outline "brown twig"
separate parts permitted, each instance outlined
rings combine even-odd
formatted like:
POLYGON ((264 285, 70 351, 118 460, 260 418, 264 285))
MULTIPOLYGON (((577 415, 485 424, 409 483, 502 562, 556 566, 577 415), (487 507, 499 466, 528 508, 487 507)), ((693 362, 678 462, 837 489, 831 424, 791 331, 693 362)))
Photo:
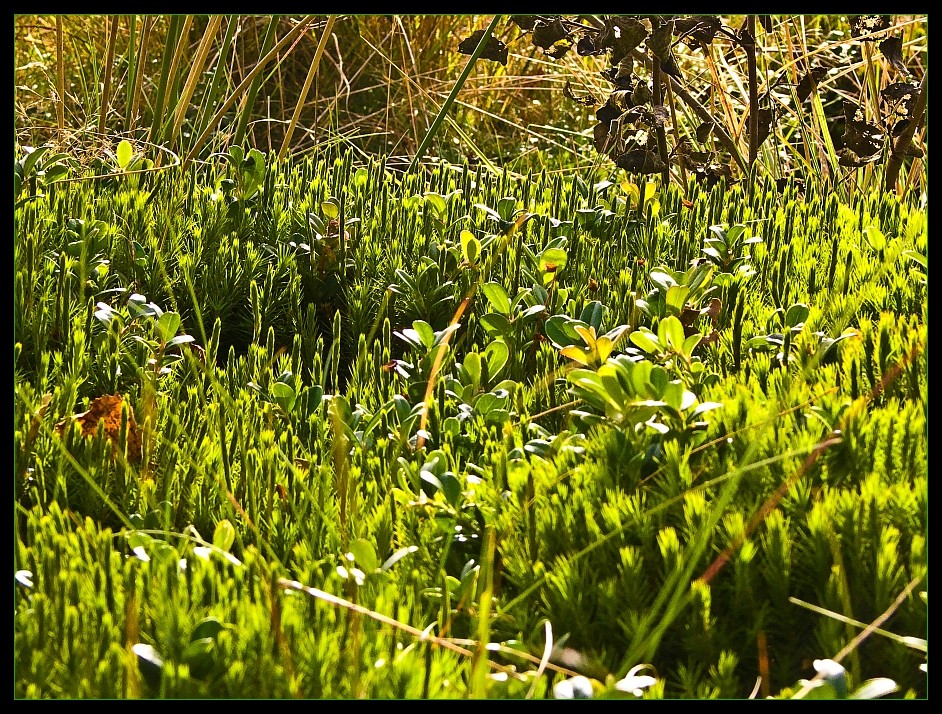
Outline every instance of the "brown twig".
MULTIPOLYGON (((747 166, 735 142, 720 124, 716 123, 714 118, 705 107, 687 92, 678 80, 668 74, 670 88, 683 101, 705 122, 715 123, 713 134, 726 148, 743 171, 747 171, 747 166)), ((643 63, 646 67, 651 68, 651 60, 645 53, 636 49, 631 51, 631 56, 636 60, 643 63)))
MULTIPOLYGON (((665 188, 670 184, 670 178, 669 159, 664 128, 662 124, 655 124, 655 134, 661 160, 664 166, 661 172, 662 176, 662 181, 665 188)), ((663 106, 662 93, 662 73, 659 59, 655 57, 653 61, 652 81, 653 87, 653 101, 655 106, 663 106)))

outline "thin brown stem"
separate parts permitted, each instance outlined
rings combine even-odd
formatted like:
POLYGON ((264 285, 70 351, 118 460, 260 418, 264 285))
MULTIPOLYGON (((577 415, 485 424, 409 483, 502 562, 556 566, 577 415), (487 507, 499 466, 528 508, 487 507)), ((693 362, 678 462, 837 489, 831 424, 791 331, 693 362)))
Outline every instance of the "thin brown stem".
MULTIPOLYGON (((663 125, 655 124, 655 134, 661 160, 664 165, 661 173, 662 177, 663 187, 666 189, 670 181, 670 175, 669 160, 665 133, 663 125)), ((652 82, 653 86, 653 100, 655 106, 663 106, 662 93, 662 73, 659 59, 655 57, 653 60, 652 82)))
MULTIPOLYGON (((686 91, 679 81, 668 75, 670 88, 686 104, 705 122, 715 123, 715 119, 706 108, 686 91)), ((742 170, 746 172, 747 166, 735 142, 721 125, 716 123, 713 130, 713 134, 725 147, 742 170)), ((632 50, 631 56, 636 60, 643 63, 650 68, 651 60, 646 54, 637 50, 632 50)))

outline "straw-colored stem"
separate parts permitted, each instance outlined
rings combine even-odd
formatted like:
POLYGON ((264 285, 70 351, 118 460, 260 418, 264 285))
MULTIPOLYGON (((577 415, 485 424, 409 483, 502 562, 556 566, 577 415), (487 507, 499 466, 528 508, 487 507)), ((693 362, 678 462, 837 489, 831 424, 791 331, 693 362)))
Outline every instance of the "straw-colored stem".
POLYGON ((192 63, 191 68, 177 105, 174 123, 167 142, 172 145, 182 126, 186 111, 202 73, 203 67, 223 18, 219 15, 214 15, 210 19, 206 29, 203 35, 192 63))
POLYGON ((185 170, 195 158, 217 126, 222 117, 245 91, 253 81, 264 69, 267 64, 287 45, 295 40, 307 27, 313 20, 315 16, 306 16, 280 40, 275 45, 271 50, 260 59, 258 63, 222 104, 210 121, 209 121, 183 161, 183 166, 185 170))
MULTIPOLYGON (((169 73, 166 90, 166 96, 165 109, 177 108, 180 104, 174 97, 178 79, 177 75, 182 59, 184 53, 187 48, 189 31, 193 20, 193 16, 186 16, 179 38, 174 51, 169 73)), ((158 131, 158 136, 162 139, 166 139, 163 118, 162 116, 159 121, 154 123, 158 131)))
POLYGON ((756 40, 755 36, 756 28, 755 15, 748 15, 747 20, 747 31, 751 40, 745 44, 744 48, 746 53, 749 89, 749 156, 748 163, 751 168, 754 164, 758 155, 759 133, 759 111, 756 48, 756 40))
POLYGON ((907 150, 918 127, 921 123, 925 112, 927 101, 927 78, 928 70, 926 69, 921 80, 918 97, 914 105, 912 116, 909 122, 894 143, 886 169, 884 186, 886 191, 895 191, 898 176, 907 150))
MULTIPOLYGON (((263 80, 261 72, 254 74, 247 94, 240 110, 238 122, 233 143, 240 146, 244 139, 252 110, 254 106, 258 91, 263 80)), ((271 50, 274 40, 278 23, 280 19, 280 15, 273 15, 270 19, 259 55, 264 56, 271 50)))
POLYGON ((98 130, 99 135, 104 135, 110 101, 111 84, 118 25, 118 16, 112 16, 110 20, 110 29, 107 44, 103 83, 100 105, 100 110, 98 130))
POLYGON ((442 106, 431 127, 424 137, 410 164, 410 170, 416 167, 442 124, 447 113, 451 107, 470 73, 474 65, 490 38, 495 27, 501 16, 495 15, 479 41, 477 46, 468 61, 465 67, 442 106))
POLYGON ((142 27, 141 38, 136 70, 136 75, 134 79, 131 103, 129 113, 127 120, 128 132, 134 129, 137 119, 144 73, 146 69, 146 61, 148 45, 151 31, 155 20, 144 17, 142 21, 142 27))
POLYGON ((57 15, 56 20, 57 72, 57 99, 56 104, 58 128, 60 133, 64 132, 65 122, 64 112, 65 89, 64 52, 64 33, 62 17, 57 15))
POLYGON ((328 40, 331 35, 336 18, 335 16, 330 16, 318 43, 312 63, 297 101, 295 109, 284 137, 282 145, 278 155, 279 160, 284 159, 288 152, 293 134, 303 108, 308 93, 317 71, 328 40))

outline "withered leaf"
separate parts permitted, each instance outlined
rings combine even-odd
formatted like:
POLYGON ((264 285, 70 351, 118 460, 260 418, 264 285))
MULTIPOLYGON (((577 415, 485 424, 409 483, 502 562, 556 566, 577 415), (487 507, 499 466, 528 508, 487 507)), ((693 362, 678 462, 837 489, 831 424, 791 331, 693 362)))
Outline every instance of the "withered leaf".
POLYGON ((889 116, 885 117, 887 122, 894 122, 893 131, 894 137, 902 132, 911 117, 914 110, 919 90, 918 84, 908 82, 898 82, 887 86, 881 92, 881 100, 888 105, 889 116))
POLYGON ((558 41, 568 38, 569 34, 565 28, 560 18, 556 18, 551 21, 541 20, 537 19, 532 28, 532 43, 536 46, 549 51, 558 41))
POLYGON ((907 144, 903 149, 903 155, 914 158, 924 158, 924 151, 919 147, 911 143, 907 143, 907 144))
POLYGON ((817 85, 826 75, 828 71, 826 67, 814 67, 809 72, 801 74, 801 78, 796 88, 796 92, 798 101, 800 103, 807 99, 815 89, 817 85))
MULTIPOLYGON (((479 57, 479 58, 493 60, 505 65, 507 64, 508 52, 507 46, 500 40, 490 35, 487 41, 479 57)), ((483 37, 485 32, 484 30, 477 30, 468 37, 460 42, 458 46, 458 51, 463 54, 472 55, 483 37)))
POLYGON ((903 41, 901 37, 890 37, 879 44, 879 48, 882 53, 895 69, 904 75, 909 73, 904 60, 902 52, 903 46, 903 41))
POLYGON ((713 328, 717 326, 718 317, 722 307, 722 302, 719 298, 715 297, 710 300, 710 302, 705 312, 711 321, 713 328))
MULTIPOLYGON (((103 422, 105 435, 112 443, 113 453, 117 459, 119 452, 119 446, 121 434, 123 397, 119 394, 102 396, 92 400, 87 411, 77 414, 71 417, 80 425, 83 437, 94 436, 98 429, 99 422, 103 422)), ((127 437, 127 457, 129 462, 136 463, 140 461, 142 453, 141 436, 132 410, 128 404, 127 437)), ((65 419, 57 425, 57 431, 62 434, 67 427, 68 423, 65 419)))
POLYGON ((626 56, 617 66, 609 68, 600 72, 601 76, 613 84, 618 89, 631 89, 633 84, 633 61, 630 56, 626 56))
POLYGON ((736 40, 739 45, 744 48, 753 47, 755 46, 755 39, 748 30, 746 25, 742 26, 736 35, 736 40))
POLYGON ((700 347, 704 347, 717 342, 719 338, 719 334, 717 330, 713 329, 709 335, 708 335, 699 342, 697 346, 700 347))
POLYGON ((890 27, 891 19, 890 15, 852 15, 848 17, 851 27, 851 34, 853 38, 860 38, 864 41, 871 42, 876 41, 880 37, 874 35, 890 27))
POLYGON ((631 95, 632 103, 636 105, 646 104, 652 100, 653 96, 651 89, 645 81, 638 81, 635 85, 631 95))
POLYGON ((648 37, 648 30, 639 20, 632 18, 621 17, 612 19, 606 29, 611 29, 611 43, 612 53, 610 62, 613 66, 622 61, 629 53, 640 45, 648 37), (615 26, 619 29, 616 37, 615 26))
POLYGON ((775 180, 778 193, 783 193, 786 189, 790 181, 798 193, 804 193, 805 183, 804 179, 799 176, 794 172, 792 172, 775 180))
POLYGON ((670 117, 668 108, 663 105, 656 105, 652 107, 653 121, 654 125, 662 127, 668 126, 670 117))
POLYGON ((902 100, 910 102, 913 102, 915 96, 918 91, 919 85, 914 82, 898 82, 887 85, 881 92, 881 96, 884 102, 898 102, 902 100))
POLYGON ((571 81, 567 80, 563 92, 566 97, 584 106, 593 106, 597 103, 594 97, 590 95, 585 97, 576 96, 573 91, 571 85, 571 81))
POLYGON ((664 73, 679 79, 682 78, 682 74, 675 60, 673 53, 670 52, 665 60, 661 60, 661 71, 664 73))
POLYGON ((511 15, 509 19, 524 31, 529 31, 533 29, 534 25, 537 20, 537 16, 531 15, 511 15))
POLYGON ((599 153, 606 153, 608 149, 609 139, 609 122, 601 122, 594 127, 594 146, 599 153))
POLYGON ((697 141, 701 143, 705 143, 709 137, 716 123, 712 122, 703 122, 695 130, 697 141))
POLYGON ((615 165, 631 173, 649 174, 662 172, 665 166, 657 154, 650 150, 638 148, 621 153, 615 160, 615 165))
POLYGON ((589 56, 603 54, 606 50, 606 48, 596 46, 596 38, 590 35, 583 35, 576 44, 576 50, 578 55, 583 56, 589 56))
POLYGON ((674 22, 674 32, 678 35, 678 39, 691 47, 698 45, 710 45, 723 25, 722 20, 719 16, 696 15, 696 16, 676 18, 674 22))
POLYGON ((606 125, 620 116, 623 112, 623 110, 615 106, 613 101, 614 93, 596 112, 596 119, 606 125))
POLYGON ((693 172, 694 177, 698 182, 705 183, 708 188, 712 187, 719 182, 721 178, 725 178, 728 186, 732 178, 732 171, 729 165, 716 163, 711 163, 702 166, 698 166, 693 172))
POLYGON ((695 330, 693 327, 696 320, 700 315, 700 310, 685 305, 682 311, 679 319, 684 328, 685 336, 689 337, 695 330))
POLYGON ((759 21, 764 30, 768 33, 772 33, 774 29, 774 24, 771 15, 757 15, 759 21))
MULTIPOLYGON (((862 120, 863 110, 852 102, 844 101, 845 121, 845 132, 843 138, 843 146, 850 150, 855 157, 865 163, 869 163, 875 155, 879 153, 883 147, 885 136, 881 128, 871 123, 862 120)), ((841 165, 860 165, 860 163, 847 163, 841 165)), ((853 161, 854 157, 849 157, 846 161, 853 161)))
POLYGON ((847 167, 858 167, 866 164, 871 163, 879 158, 879 153, 868 156, 861 156, 846 146, 838 150, 839 161, 839 165, 847 167))
POLYGON ((568 38, 563 38, 552 45, 549 49, 545 49, 544 52, 549 56, 555 59, 561 59, 573 47, 573 42, 568 38))
POLYGON ((666 22, 653 31, 647 39, 647 45, 652 54, 660 61, 662 66, 670 57, 673 26, 673 22, 666 22))
POLYGON ((619 114, 631 108, 634 104, 631 97, 632 93, 627 90, 617 90, 612 92, 607 101, 607 104, 617 110, 619 114))
POLYGON ((758 111, 758 146, 762 145, 770 135, 775 118, 774 111, 770 108, 760 108, 758 111))

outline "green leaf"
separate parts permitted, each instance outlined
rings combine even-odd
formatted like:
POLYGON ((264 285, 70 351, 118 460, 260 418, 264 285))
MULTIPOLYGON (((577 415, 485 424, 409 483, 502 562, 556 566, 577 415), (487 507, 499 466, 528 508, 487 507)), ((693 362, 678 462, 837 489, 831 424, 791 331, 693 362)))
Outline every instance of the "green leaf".
POLYGON ((496 340, 489 344, 484 353, 487 369, 488 380, 491 384, 496 379, 507 362, 509 358, 509 349, 504 341, 496 340))
POLYGON ((800 303, 795 303, 788 310, 785 317, 785 326, 788 328, 796 327, 806 321, 810 311, 808 305, 800 303))
POLYGON ((182 653, 182 661, 188 665, 191 675, 198 679, 205 677, 211 670, 214 663, 214 654, 216 643, 213 638, 206 637, 192 641, 186 645, 182 653))
POLYGON ((909 259, 919 264, 922 268, 927 270, 927 257, 913 250, 906 250, 901 252, 901 257, 909 259))
POLYGON ((463 254, 466 261, 471 265, 475 265, 480 254, 481 250, 481 245, 479 240, 469 231, 465 229, 461 231, 460 238, 463 254))
POLYGON ((423 346, 427 348, 431 348, 435 342, 435 333, 430 324, 422 320, 417 320, 412 323, 413 328, 417 334, 423 346))
POLYGON ((195 342, 195 338, 193 336, 186 334, 182 335, 179 335, 168 341, 167 344, 169 346, 175 346, 177 345, 195 342))
POLYGON ((563 356, 569 358, 583 365, 589 365, 589 354, 584 349, 574 345, 563 348, 559 353, 563 356))
POLYGON ((459 507, 461 502, 461 484, 452 472, 446 471, 440 478, 442 492, 447 502, 454 507, 459 507))
POLYGON ((538 267, 541 272, 553 272, 558 273, 564 268, 568 259, 566 251, 560 248, 550 248, 543 251, 539 258, 538 267), (548 270, 552 265, 552 271, 548 270))
POLYGON ((412 546, 405 547, 398 550, 383 563, 380 569, 383 571, 387 571, 400 560, 406 556, 417 551, 419 546, 412 545, 412 546))
POLYGON ((375 550, 372 544, 367 540, 360 538, 350 543, 349 548, 358 566, 366 573, 371 573, 377 570, 379 565, 375 550))
POLYGON ((863 229, 862 233, 873 250, 878 252, 884 250, 887 243, 885 235, 883 233, 877 226, 871 225, 863 229))
POLYGON ((435 213, 439 218, 443 218, 446 214, 447 206, 444 197, 440 194, 433 192, 427 192, 423 195, 427 204, 431 206, 435 213))
POLYGON ((498 312, 504 315, 509 315, 511 311, 511 306, 509 297, 506 291, 501 284, 494 282, 490 282, 482 285, 481 289, 488 301, 493 307, 498 312))
POLYGON ((683 310, 691 289, 683 285, 674 285, 667 290, 666 297, 666 303, 669 308, 672 308, 672 312, 679 315, 683 310))
POLYGON ((682 324, 678 318, 674 316, 668 316, 660 321, 658 328, 658 340, 664 347, 668 346, 676 352, 681 352, 682 350, 685 338, 682 324))
POLYGON ((121 140, 118 145, 116 153, 117 162, 119 167, 122 171, 126 169, 130 163, 133 157, 133 146, 126 140, 121 140))
POLYGON ((544 334, 556 348, 561 348, 579 344, 583 341, 581 337, 575 329, 576 324, 588 327, 585 323, 575 320, 564 315, 553 315, 547 319, 544 325, 544 334))
POLYGON ((224 624, 214 617, 210 616, 202 620, 194 629, 191 635, 191 641, 194 641, 206 638, 214 638, 225 628, 224 624))
POLYGON ((585 306, 580 316, 581 321, 595 328, 597 332, 601 332, 605 308, 603 304, 599 301, 593 301, 585 306))
POLYGON ((296 398, 296 393, 292 386, 283 382, 275 382, 271 388, 271 394, 276 403, 289 413, 292 411, 296 398))
POLYGON ((703 336, 699 333, 695 333, 685 339, 681 351, 689 360, 692 356, 693 351, 702 339, 703 336))
POLYGON ((480 387, 481 381, 481 357, 479 353, 475 352, 469 352, 465 357, 462 366, 468 377, 475 391, 480 387))
POLYGON ((328 220, 334 220, 338 219, 340 211, 339 210, 339 205, 336 199, 331 198, 322 202, 321 205, 321 211, 328 220))
POLYGON ((139 669, 149 685, 155 688, 159 686, 161 676, 164 664, 164 660, 158 653, 153 646, 143 643, 136 643, 131 649, 137 657, 139 669))
POLYGON ((215 528, 212 542, 213 546, 224 552, 228 552, 232 546, 234 542, 236 534, 235 529, 231 522, 227 519, 223 519, 217 523, 215 528))
POLYGON ((511 333, 511 323, 504 315, 497 313, 489 313, 480 318, 480 323, 487 333, 492 337, 510 337, 511 333))
POLYGON ((660 348, 653 333, 647 328, 642 327, 630 333, 629 340, 646 353, 655 354, 659 352, 660 348))
POLYGON ((165 312, 159 318, 157 322, 157 330, 160 337, 161 341, 165 343, 170 341, 175 335, 181 323, 181 319, 179 314, 174 312, 165 312))
POLYGON ((678 382, 669 382, 665 387, 662 394, 662 400, 671 408, 678 412, 682 411, 682 404, 685 391, 682 384, 678 382))

